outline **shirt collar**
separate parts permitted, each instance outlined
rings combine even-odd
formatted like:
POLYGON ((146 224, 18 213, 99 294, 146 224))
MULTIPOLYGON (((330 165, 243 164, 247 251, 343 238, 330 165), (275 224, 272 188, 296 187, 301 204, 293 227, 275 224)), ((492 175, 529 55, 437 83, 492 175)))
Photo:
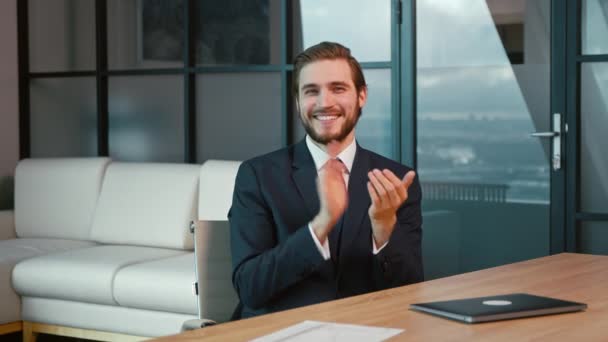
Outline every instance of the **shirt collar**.
MULTIPOLYGON (((319 171, 325 164, 330 157, 330 156, 313 142, 308 134, 306 137, 306 144, 310 152, 314 162, 317 171, 319 171)), ((354 139, 344 150, 340 152, 337 156, 345 165, 349 173, 351 173, 353 163, 356 152, 357 147, 356 140, 354 139)))

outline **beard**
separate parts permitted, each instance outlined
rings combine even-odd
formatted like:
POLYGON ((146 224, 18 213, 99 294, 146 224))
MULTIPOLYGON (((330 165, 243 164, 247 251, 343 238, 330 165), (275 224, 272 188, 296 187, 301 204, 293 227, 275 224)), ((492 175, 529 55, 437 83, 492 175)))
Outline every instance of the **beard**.
POLYGON ((355 127, 362 113, 361 107, 357 105, 355 115, 346 116, 344 112, 341 108, 339 114, 346 119, 339 131, 335 134, 320 134, 316 132, 313 126, 312 122, 303 119, 301 114, 299 116, 301 121, 306 132, 311 138, 314 141, 320 144, 325 145, 333 141, 343 142, 346 138, 352 131, 355 127))

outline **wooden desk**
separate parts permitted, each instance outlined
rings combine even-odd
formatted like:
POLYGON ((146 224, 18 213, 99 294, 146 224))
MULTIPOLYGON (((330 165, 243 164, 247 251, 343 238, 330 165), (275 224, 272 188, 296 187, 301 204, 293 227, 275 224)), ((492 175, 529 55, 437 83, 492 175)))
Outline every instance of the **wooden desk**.
POLYGON ((540 340, 547 341, 608 341, 608 256, 601 256, 578 254, 561 254, 402 287, 320 304, 196 330, 165 338, 162 340, 193 341, 244 341, 270 333, 305 320, 315 320, 406 329, 403 333, 394 337, 391 341, 405 340, 426 341, 468 341, 473 340, 514 341, 540 340), (523 292, 587 303, 588 311, 506 321, 469 325, 407 310, 412 303, 511 293, 523 292))

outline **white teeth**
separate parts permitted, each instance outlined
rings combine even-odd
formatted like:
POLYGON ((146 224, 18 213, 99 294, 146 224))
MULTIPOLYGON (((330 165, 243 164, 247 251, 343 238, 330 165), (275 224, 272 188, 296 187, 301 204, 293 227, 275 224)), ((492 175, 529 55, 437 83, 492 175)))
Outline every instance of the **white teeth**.
POLYGON ((316 117, 318 120, 325 121, 334 120, 338 118, 338 116, 318 116, 316 117))

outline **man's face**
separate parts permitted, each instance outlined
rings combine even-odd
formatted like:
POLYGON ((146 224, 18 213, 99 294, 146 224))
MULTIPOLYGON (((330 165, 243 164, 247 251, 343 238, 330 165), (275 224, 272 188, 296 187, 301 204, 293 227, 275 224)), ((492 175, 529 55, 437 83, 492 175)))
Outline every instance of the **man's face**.
POLYGON ((361 110, 365 103, 367 94, 365 88, 358 94, 353 81, 350 66, 347 61, 340 59, 334 60, 324 60, 313 62, 303 67, 300 72, 299 82, 298 107, 300 118, 307 133, 313 140, 321 144, 325 145, 332 141, 342 142, 354 136, 354 128, 358 120, 361 110))

